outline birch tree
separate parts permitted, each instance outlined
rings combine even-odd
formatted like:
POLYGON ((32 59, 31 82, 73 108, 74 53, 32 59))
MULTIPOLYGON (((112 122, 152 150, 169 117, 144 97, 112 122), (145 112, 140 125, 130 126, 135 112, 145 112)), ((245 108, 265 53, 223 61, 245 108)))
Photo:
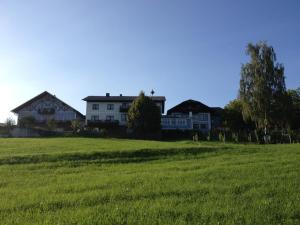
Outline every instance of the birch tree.
POLYGON ((284 72, 284 66, 277 62, 275 51, 272 46, 268 46, 266 42, 260 42, 256 44, 249 43, 245 53, 250 56, 250 61, 247 63, 242 65, 239 94, 239 99, 241 100, 243 107, 242 113, 245 120, 251 119, 255 124, 258 131, 262 131, 266 134, 268 129, 276 127, 283 127, 286 119, 286 109, 285 104, 286 96, 286 90, 284 72))

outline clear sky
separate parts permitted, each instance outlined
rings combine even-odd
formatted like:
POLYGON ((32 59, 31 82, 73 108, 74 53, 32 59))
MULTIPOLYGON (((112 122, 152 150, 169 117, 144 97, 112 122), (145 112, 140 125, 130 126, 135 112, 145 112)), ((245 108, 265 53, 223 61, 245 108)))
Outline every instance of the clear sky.
POLYGON ((237 96, 241 64, 247 61, 245 50, 247 43, 265 40, 275 48, 279 61, 285 65, 286 84, 288 88, 300 87, 300 0, 205 0, 66 0, 0 0, 0 122, 9 116, 9 111, 45 90, 49 91, 83 113, 85 113, 85 103, 81 99, 89 95, 104 95, 107 91, 114 95, 137 95, 141 89, 148 93, 154 88, 157 95, 164 95, 167 99, 166 105, 167 109, 187 99, 198 100, 210 106, 223 106, 237 96))

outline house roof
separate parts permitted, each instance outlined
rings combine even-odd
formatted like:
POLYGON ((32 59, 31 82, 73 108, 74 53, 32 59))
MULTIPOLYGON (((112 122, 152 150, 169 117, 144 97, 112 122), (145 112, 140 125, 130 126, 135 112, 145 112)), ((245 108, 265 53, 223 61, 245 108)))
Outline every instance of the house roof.
MULTIPOLYGON (((131 102, 136 98, 139 96, 88 96, 85 98, 81 100, 83 100, 89 102, 131 102)), ((163 96, 154 96, 150 98, 154 101, 163 102, 167 101, 165 100, 167 99, 163 96)))
POLYGON ((219 107, 211 107, 212 111, 212 113, 217 114, 215 115, 220 114, 221 114, 223 110, 223 108, 219 107))
POLYGON ((17 115, 19 111, 23 108, 40 99, 47 95, 50 96, 55 99, 63 103, 64 105, 69 107, 77 113, 80 117, 84 118, 84 115, 66 103, 59 99, 54 95, 53 95, 46 91, 45 91, 31 99, 24 103, 12 110, 10 111, 16 113, 17 115))
POLYGON ((206 112, 213 112, 213 109, 206 105, 198 101, 197 101, 190 99, 191 100, 187 100, 175 106, 167 111, 167 115, 169 115, 172 113, 187 113, 191 112, 195 113, 206 112))

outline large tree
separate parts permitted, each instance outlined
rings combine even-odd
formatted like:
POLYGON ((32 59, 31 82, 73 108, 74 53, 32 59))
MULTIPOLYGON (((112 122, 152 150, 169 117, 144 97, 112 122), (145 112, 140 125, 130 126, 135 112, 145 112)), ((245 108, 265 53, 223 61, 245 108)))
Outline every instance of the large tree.
POLYGON ((272 46, 268 46, 266 42, 260 42, 256 44, 248 44, 246 52, 250 57, 250 62, 242 65, 239 96, 243 106, 243 116, 245 120, 250 119, 255 123, 257 130, 266 130, 267 128, 282 127, 286 124, 286 101, 287 99, 284 72, 284 66, 277 62, 275 51, 272 46))
POLYGON ((143 91, 139 95, 133 102, 129 109, 128 114, 128 128, 132 129, 133 130, 135 134, 141 135, 149 133, 153 133, 159 131, 161 127, 161 113, 159 108, 151 98, 147 96, 146 97, 143 91))

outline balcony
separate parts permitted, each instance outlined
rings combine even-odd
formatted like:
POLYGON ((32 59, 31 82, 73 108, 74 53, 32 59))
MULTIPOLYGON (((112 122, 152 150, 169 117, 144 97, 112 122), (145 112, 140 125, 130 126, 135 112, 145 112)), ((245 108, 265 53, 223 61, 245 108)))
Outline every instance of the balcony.
POLYGON ((87 125, 90 127, 94 127, 107 128, 118 127, 119 125, 119 121, 117 120, 87 120, 87 125))
POLYGON ((119 112, 123 113, 127 113, 130 107, 131 106, 126 105, 128 106, 120 106, 119 112))
POLYGON ((45 115, 51 115, 55 114, 55 109, 53 108, 42 108, 38 109, 38 114, 45 115))

